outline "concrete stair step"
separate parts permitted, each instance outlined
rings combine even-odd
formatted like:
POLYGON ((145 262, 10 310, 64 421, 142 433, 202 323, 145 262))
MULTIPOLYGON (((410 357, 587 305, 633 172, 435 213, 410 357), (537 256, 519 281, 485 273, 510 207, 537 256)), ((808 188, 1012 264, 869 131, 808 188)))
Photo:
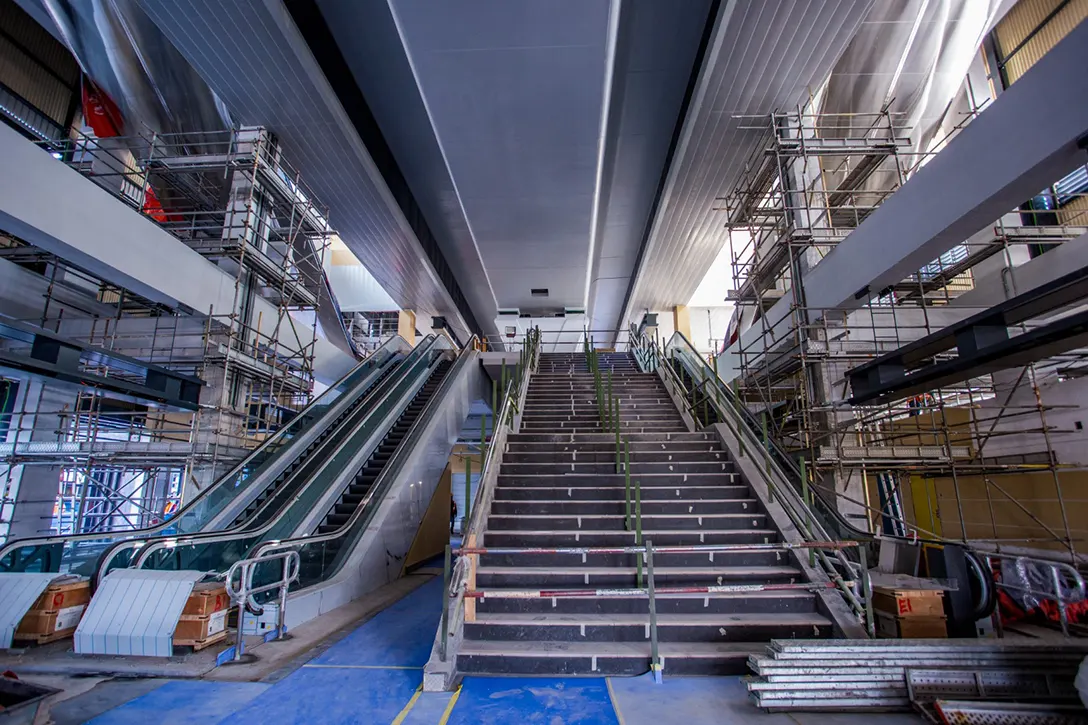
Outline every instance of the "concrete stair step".
MULTIPOLYGON (((486 534, 487 545, 494 547, 531 547, 552 548, 586 546, 633 546, 638 544, 635 531, 626 531, 622 526, 612 530, 596 529, 554 530, 539 529, 507 530, 489 530, 486 534)), ((675 529, 653 528, 645 526, 648 522, 644 521, 643 541, 650 540, 657 546, 711 544, 769 543, 780 540, 777 532, 767 528, 751 528, 720 530, 675 529)))
MULTIPOLYGON (((567 500, 574 501, 626 501, 625 484, 599 488, 595 487, 524 486, 516 487, 498 485, 495 490, 495 501, 536 501, 540 500, 555 501, 567 500)), ((744 485, 688 486, 649 486, 642 483, 641 494, 644 505, 651 501, 718 499, 733 500, 750 498, 750 489, 744 485)))
MULTIPOLYGON (((592 527, 597 530, 622 530, 626 521, 623 515, 592 514, 587 516, 567 515, 491 515, 488 520, 488 530, 572 530, 592 527)), ((763 528, 765 524, 765 515, 761 513, 729 514, 674 514, 658 515, 643 512, 643 529, 688 529, 710 531, 749 528, 763 528)))
MULTIPOLYGON (((494 500, 490 510, 492 515, 543 515, 588 516, 621 513, 626 505, 623 499, 607 500, 537 500, 533 501, 517 500, 494 500)), ((736 499, 680 500, 642 499, 642 516, 683 514, 694 515, 723 514, 727 513, 738 514, 759 510, 755 499, 736 499)))
MULTIPOLYGON (((503 487, 529 486, 566 487, 588 486, 597 487, 623 487, 627 484, 624 474, 612 472, 606 474, 580 473, 567 471, 560 474, 541 473, 517 474, 505 472, 505 466, 499 469, 498 486, 503 487)), ((639 473, 639 481, 644 486, 672 486, 690 484, 705 486, 714 484, 731 485, 741 485, 740 475, 732 471, 706 473, 639 473)))
MULTIPOLYGON (((720 594, 661 594, 654 596, 658 614, 727 614, 750 613, 768 614, 785 613, 814 613, 816 609, 816 596, 811 592, 799 590, 766 591, 720 594)), ((642 615, 647 612, 647 599, 627 597, 602 597, 518 598, 491 597, 476 600, 477 614, 506 613, 556 615, 601 614, 629 614, 642 615)))
MULTIPOLYGON (((561 475, 565 473, 594 473, 607 474, 617 472, 613 462, 587 463, 576 461, 569 463, 534 463, 504 462, 500 469, 507 474, 549 474, 561 475)), ((724 460, 723 461, 669 462, 631 462, 630 467, 631 475, 659 473, 728 473, 734 470, 732 461, 724 460)))
MULTIPOLYGON (((520 553, 501 553, 480 555, 480 565, 488 567, 541 567, 561 569, 578 566, 601 567, 637 567, 640 555, 631 553, 540 553, 528 548, 520 553)), ((700 552, 676 552, 654 551, 655 567, 696 567, 722 565, 737 567, 772 566, 787 565, 793 561, 790 552, 774 551, 700 552)))
MULTIPOLYGON (((476 640, 524 640, 566 642, 638 642, 650 640, 650 619, 647 611, 639 614, 536 614, 490 613, 477 615, 476 620, 465 624, 465 638, 476 640)), ((657 634, 659 643, 676 642, 692 643, 727 642, 796 638, 800 637, 823 638, 831 634, 831 621, 816 613, 681 614, 657 614, 657 634)))
MULTIPOLYGON (((616 452, 614 444, 611 450, 586 451, 579 447, 573 447, 568 451, 562 451, 535 453, 516 451, 509 451, 504 454, 503 465, 527 463, 550 463, 568 465, 572 463, 614 463, 616 459, 616 452)), ((682 463, 732 462, 727 453, 719 451, 649 451, 628 449, 621 451, 621 461, 629 459, 631 463, 682 463)))
MULTIPOLYGON (((459 671, 469 674, 591 676, 644 674, 649 670, 651 651, 649 642, 556 642, 523 640, 519 641, 500 640, 496 641, 466 640, 460 648, 457 664, 459 671)), ((668 643, 660 644, 659 653, 664 661, 666 675, 739 675, 748 673, 747 661, 750 656, 765 654, 766 642, 736 643, 668 643)))
MULTIPOLYGON (((592 567, 584 566, 559 568, 551 567, 481 567, 476 570, 476 585, 480 590, 492 587, 527 587, 535 589, 560 589, 588 587, 633 587, 637 585, 636 567, 592 567)), ((739 583, 753 584, 795 583, 801 580, 800 570, 789 566, 742 566, 736 567, 717 565, 693 567, 659 567, 655 565, 655 583, 659 586, 693 584, 739 583)))
MULTIPOLYGON (((611 440, 614 444, 614 433, 596 432, 579 433, 566 431, 553 433, 539 432, 529 432, 511 433, 508 437, 508 442, 530 442, 535 443, 554 442, 570 442, 574 443, 593 442, 607 442, 611 440)), ((627 434, 626 439, 635 442, 653 442, 658 443, 681 442, 694 442, 698 441, 719 443, 720 439, 715 433, 704 431, 692 432, 686 431, 650 432, 639 434, 627 434)))
MULTIPOLYGON (((600 452, 613 453, 615 449, 614 437, 611 441, 575 442, 568 441, 523 442, 507 440, 506 455, 526 453, 541 453, 577 451, 580 455, 584 453, 600 452)), ((725 448, 717 441, 641 441, 636 439, 627 441, 631 452, 659 452, 680 453, 684 452, 725 453, 725 448)))

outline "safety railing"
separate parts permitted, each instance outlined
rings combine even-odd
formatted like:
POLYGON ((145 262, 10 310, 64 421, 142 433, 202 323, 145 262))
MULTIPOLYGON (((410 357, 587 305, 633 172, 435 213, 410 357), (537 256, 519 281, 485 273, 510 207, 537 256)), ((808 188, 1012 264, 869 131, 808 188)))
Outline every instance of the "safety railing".
MULTIPOLYGON (((523 409, 531 374, 538 369, 540 352, 540 332, 534 328, 527 333, 522 355, 514 376, 509 379, 502 373, 503 388, 501 407, 498 406, 498 387, 493 384, 493 427, 490 445, 486 446, 481 464, 481 474, 475 494, 470 505, 469 489, 466 483, 466 522, 462 534, 462 541, 473 545, 482 533, 486 515, 491 505, 508 433, 518 430, 519 420, 514 411, 523 409)), ((444 555, 443 580, 443 602, 438 637, 439 659, 445 663, 448 653, 451 630, 460 627, 464 610, 464 594, 469 580, 473 580, 477 558, 472 556, 462 556, 453 564, 451 545, 446 545, 444 555)))
MULTIPOLYGON (((832 536, 812 513, 812 491, 808 485, 807 477, 796 473, 805 498, 791 484, 791 476, 771 454, 771 442, 767 436, 757 437, 746 409, 742 412, 739 404, 715 374, 700 375, 700 366, 707 365, 680 333, 675 334, 665 354, 656 343, 632 327, 631 336, 643 350, 648 359, 655 360, 665 377, 686 390, 672 363, 677 361, 686 365, 692 379, 700 378, 704 385, 704 394, 701 399, 685 398, 689 414, 695 416, 690 406, 702 404, 714 407, 716 417, 736 440, 741 457, 754 456, 761 465, 751 467, 759 472, 768 493, 769 502, 778 503, 806 543, 839 540, 870 543, 871 536, 832 536)), ((867 546, 854 545, 832 550, 810 547, 809 565, 817 568, 834 584, 847 604, 873 637, 875 630, 867 563, 870 556, 867 546), (843 553, 846 548, 856 551, 857 561, 852 561, 843 553)))
POLYGON ((452 551, 462 557, 488 555, 532 555, 543 554, 588 556, 599 555, 633 554, 637 557, 636 570, 637 582, 634 588, 612 587, 604 589, 556 589, 552 590, 526 589, 467 589, 462 593, 465 599, 503 599, 616 598, 647 599, 651 651, 650 666, 655 681, 661 683, 665 664, 659 653, 656 599, 657 595, 704 594, 725 594, 780 591, 817 591, 835 588, 835 583, 830 581, 797 583, 745 584, 728 585, 720 584, 657 587, 655 579, 654 554, 782 552, 799 550, 840 552, 857 546, 857 542, 818 541, 799 543, 786 543, 655 546, 649 538, 642 545, 626 547, 567 547, 545 548, 464 547, 452 551), (643 570, 645 570, 645 586, 643 586, 643 570))
POLYGON ((297 551, 279 551, 237 561, 228 570, 225 579, 226 588, 233 605, 237 607, 237 636, 231 663, 243 663, 244 647, 244 617, 247 609, 258 616, 263 613, 263 607, 254 600, 256 595, 272 591, 278 591, 277 625, 273 639, 284 639, 286 635, 286 611, 287 597, 290 585, 300 576, 300 558, 297 551), (282 562, 280 579, 254 587, 253 576, 258 566, 272 563, 278 561, 282 562))

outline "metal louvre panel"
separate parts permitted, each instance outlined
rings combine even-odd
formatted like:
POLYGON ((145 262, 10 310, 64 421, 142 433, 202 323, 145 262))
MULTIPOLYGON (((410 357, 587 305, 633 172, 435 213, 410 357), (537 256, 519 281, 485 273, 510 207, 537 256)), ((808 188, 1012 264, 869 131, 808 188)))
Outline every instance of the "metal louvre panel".
POLYGON ((173 634, 188 598, 195 584, 204 576, 204 572, 119 569, 109 573, 92 599, 74 635, 74 652, 81 654, 101 654, 169 657, 173 654, 173 634))
MULTIPOLYGON (((1008 83, 1013 83, 1083 20, 1088 17, 1088 0, 1073 0, 1063 8, 1010 58, 1005 67, 1008 83)), ((994 29, 1000 52, 1006 58, 1054 11, 1061 5, 1061 0, 1020 0, 994 29)))
POLYGON ((787 109, 806 99, 826 77, 872 6, 872 0, 786 0, 770 3, 757 0, 722 2, 718 24, 680 142, 625 312, 626 318, 643 309, 657 310, 688 301, 726 240, 724 212, 715 210, 718 201, 739 178, 745 161, 763 138, 763 132, 741 128, 753 125, 752 120, 735 118, 737 114, 766 114, 787 109))
POLYGON ((54 573, 5 573, 0 576, 0 648, 10 648, 18 625, 29 609, 50 583, 58 576, 54 573))

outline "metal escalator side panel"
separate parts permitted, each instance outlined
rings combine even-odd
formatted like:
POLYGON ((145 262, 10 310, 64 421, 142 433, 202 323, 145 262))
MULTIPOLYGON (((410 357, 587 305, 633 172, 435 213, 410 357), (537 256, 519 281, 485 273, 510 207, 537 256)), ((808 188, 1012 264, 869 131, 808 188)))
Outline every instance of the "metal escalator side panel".
MULTIPOLYGON (((198 525, 207 517, 198 512, 213 512, 217 509, 208 497, 225 489, 235 496, 247 487, 259 484, 255 461, 290 434, 290 423, 265 441, 226 474, 182 507, 173 518, 151 527, 114 532, 24 538, 6 542, 0 549, 0 571, 30 571, 89 574, 96 568, 100 556, 116 542, 178 531, 187 515, 198 525), (240 476, 245 483, 245 487, 233 485, 240 476)), ((380 350, 347 374, 327 390, 336 390, 364 367, 386 358, 390 351, 411 350, 407 342, 398 337, 388 341, 389 347, 384 351, 380 350)), ((300 412, 296 419, 301 423, 315 409, 328 400, 323 393, 300 412)), ((233 496, 224 496, 223 501, 230 501, 233 496)))
POLYGON ((287 548, 298 550, 302 563, 294 597, 309 596, 320 590, 317 599, 300 608, 311 613, 332 601, 348 601, 400 575, 400 562, 410 546, 421 516, 435 489, 448 460, 449 451, 472 401, 480 396, 480 369, 476 363, 479 353, 466 346, 416 421, 363 503, 356 510, 351 520, 336 532, 265 544, 249 555, 287 548), (386 568, 365 566, 361 563, 367 555, 380 556, 387 562, 386 568), (329 586, 338 587, 336 595, 331 594, 329 586))
MULTIPOLYGON (((165 569, 192 569, 223 572, 234 562, 244 557, 247 551, 264 540, 281 538, 299 512, 309 510, 314 492, 320 493, 320 472, 304 482, 301 491, 276 512, 261 526, 253 529, 200 533, 183 537, 161 537, 149 540, 125 543, 113 552, 120 555, 122 546, 142 549, 130 565, 140 568, 165 569)), ((420 368, 425 369, 436 340, 431 336, 425 344, 421 343, 409 356, 411 370, 393 384, 392 389, 384 386, 374 394, 381 399, 372 406, 367 403, 366 417, 358 424, 350 437, 339 443, 332 455, 321 460, 322 470, 333 465, 338 457, 354 450, 353 444, 362 436, 371 435, 374 427, 403 396, 406 389, 413 381, 420 368)), ((96 572, 96 579, 101 579, 110 569, 110 557, 103 557, 96 572)))

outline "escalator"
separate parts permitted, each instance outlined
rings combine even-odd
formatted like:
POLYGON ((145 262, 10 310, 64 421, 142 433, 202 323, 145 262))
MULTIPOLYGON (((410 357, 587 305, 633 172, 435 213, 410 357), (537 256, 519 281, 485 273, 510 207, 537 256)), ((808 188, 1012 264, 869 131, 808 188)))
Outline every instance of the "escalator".
POLYGON ((401 365, 411 348, 402 338, 394 338, 326 390, 283 427, 165 522, 146 528, 112 532, 26 538, 7 542, 0 550, 0 572, 50 572, 89 575, 94 571, 100 556, 119 542, 138 540, 156 536, 171 536, 224 528, 242 522, 262 510, 277 491, 282 492, 287 481, 297 477, 298 472, 353 413, 365 408, 365 403, 401 365), (252 504, 261 497, 265 503, 252 504))
POLYGON ((297 486, 285 488, 283 484, 289 481, 301 482, 304 477, 301 469, 313 460, 311 456, 322 449, 325 445, 336 440, 335 436, 342 436, 348 426, 344 425, 351 417, 362 412, 363 403, 370 399, 370 394, 374 391, 397 370, 397 365, 388 365, 381 373, 319 436, 285 469, 283 473, 261 491, 242 512, 237 515, 228 528, 233 528, 260 523, 264 520, 258 515, 260 511, 271 509, 266 503, 278 494, 280 499, 294 491, 297 486))
POLYGON ((425 384, 411 401, 397 420, 394 426, 387 434, 366 464, 355 476, 351 483, 317 529, 317 534, 325 534, 335 531, 348 522, 369 491, 391 457, 401 444, 405 436, 438 388, 452 364, 450 360, 442 360, 433 371, 425 384))
POLYGON ((344 426, 334 445, 326 445, 300 469, 301 484, 295 486, 289 499, 275 504, 280 494, 271 497, 256 515, 262 522, 227 531, 202 533, 181 537, 164 537, 138 542, 122 542, 101 558, 95 576, 98 580, 118 565, 165 570, 194 570, 222 574, 236 561, 249 557, 256 548, 267 542, 277 542, 296 536, 324 532, 356 517, 360 508, 375 497, 374 484, 434 396, 451 367, 452 346, 446 337, 436 337, 418 347, 404 364, 409 368, 394 379, 380 399, 368 404, 361 419, 344 426))

